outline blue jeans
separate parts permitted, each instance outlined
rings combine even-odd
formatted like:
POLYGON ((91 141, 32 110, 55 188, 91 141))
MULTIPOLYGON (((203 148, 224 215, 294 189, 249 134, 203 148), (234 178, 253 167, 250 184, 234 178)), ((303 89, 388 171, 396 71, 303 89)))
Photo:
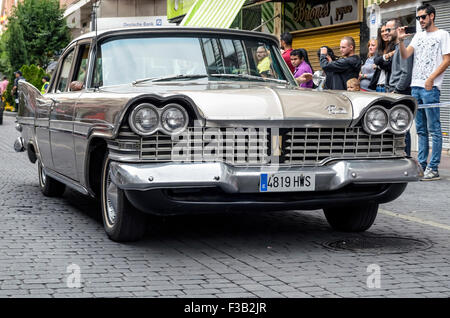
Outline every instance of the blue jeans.
MULTIPOLYGON (((436 171, 440 162, 442 147, 442 133, 440 119, 440 110, 437 106, 436 108, 418 109, 416 116, 416 127, 419 140, 419 145, 418 160, 423 169, 429 168, 436 171), (427 162, 429 151, 429 134, 431 134, 432 140, 432 149, 430 162, 427 167, 427 162)), ((426 104, 439 103, 440 99, 440 92, 438 88, 434 86, 432 90, 428 91, 420 87, 412 87, 411 95, 417 99, 418 104, 426 104)))
POLYGON ((377 84, 376 88, 376 92, 386 92, 385 86, 378 86, 377 84))

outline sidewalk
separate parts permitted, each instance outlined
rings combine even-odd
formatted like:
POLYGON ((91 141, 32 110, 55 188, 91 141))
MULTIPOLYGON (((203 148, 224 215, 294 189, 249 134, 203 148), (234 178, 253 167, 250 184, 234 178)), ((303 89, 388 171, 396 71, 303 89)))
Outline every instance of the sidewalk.
MULTIPOLYGON (((450 172, 450 150, 446 149, 448 150, 443 150, 441 157, 441 161, 439 165, 439 170, 449 170, 450 172)), ((411 154, 412 157, 417 159, 417 152, 412 151, 411 154)))
POLYGON ((3 113, 4 116, 15 117, 17 116, 17 112, 5 111, 3 113))

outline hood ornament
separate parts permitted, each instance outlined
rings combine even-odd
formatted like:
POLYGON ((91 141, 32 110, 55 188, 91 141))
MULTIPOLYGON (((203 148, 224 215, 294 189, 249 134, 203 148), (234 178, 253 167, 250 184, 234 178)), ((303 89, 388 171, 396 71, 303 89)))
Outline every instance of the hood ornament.
POLYGON ((348 114, 347 110, 343 107, 339 107, 335 105, 330 105, 325 108, 328 110, 329 115, 344 114, 348 114))

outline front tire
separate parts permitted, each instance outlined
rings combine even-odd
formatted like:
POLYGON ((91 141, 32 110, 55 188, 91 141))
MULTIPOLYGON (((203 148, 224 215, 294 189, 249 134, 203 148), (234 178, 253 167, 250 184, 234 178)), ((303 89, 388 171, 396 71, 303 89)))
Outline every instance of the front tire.
POLYGON ((136 241, 142 238, 145 233, 146 225, 145 216, 132 205, 127 198, 125 192, 117 187, 111 180, 110 175, 110 160, 107 153, 104 158, 102 167, 101 200, 102 215, 105 232, 111 240, 118 242, 125 242, 136 241))
POLYGON ((377 215, 378 209, 378 203, 365 203, 363 204, 359 204, 352 206, 339 207, 331 208, 325 208, 324 211, 325 216, 329 224, 334 230, 346 232, 361 232, 365 231, 371 227, 375 220, 377 215))
POLYGON ((55 197, 62 196, 65 190, 65 185, 62 183, 52 178, 47 175, 46 174, 42 164, 40 160, 38 160, 38 169, 39 183, 39 187, 44 196, 51 197, 55 197))

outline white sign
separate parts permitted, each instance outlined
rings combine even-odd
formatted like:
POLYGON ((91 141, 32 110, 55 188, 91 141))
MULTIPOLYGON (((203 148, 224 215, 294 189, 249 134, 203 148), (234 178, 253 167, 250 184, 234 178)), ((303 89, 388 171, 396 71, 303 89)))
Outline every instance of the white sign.
POLYGON ((98 18, 97 23, 98 30, 109 30, 109 29, 141 27, 152 27, 165 26, 176 25, 167 21, 167 16, 146 16, 144 17, 125 17, 103 18, 98 18))
POLYGON ((367 21, 370 32, 370 38, 373 39, 377 38, 378 30, 380 26, 381 22, 381 18, 380 7, 376 4, 371 5, 367 10, 368 14, 367 21))

